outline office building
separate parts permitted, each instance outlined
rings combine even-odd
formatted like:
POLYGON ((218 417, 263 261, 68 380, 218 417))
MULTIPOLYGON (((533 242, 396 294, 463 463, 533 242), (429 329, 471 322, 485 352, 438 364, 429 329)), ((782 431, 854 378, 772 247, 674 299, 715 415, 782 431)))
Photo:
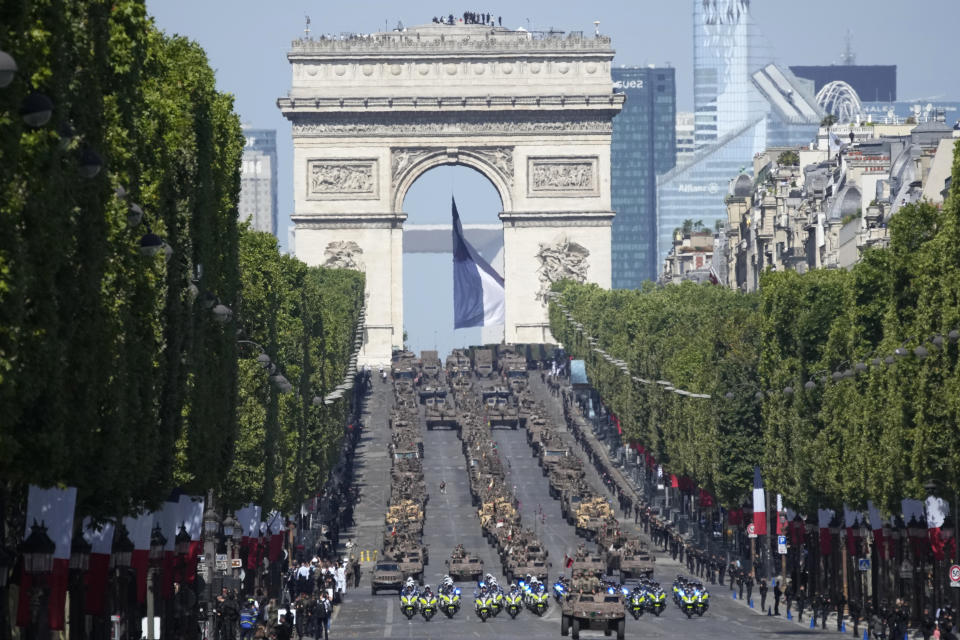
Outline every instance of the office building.
POLYGON ((658 177, 657 199, 657 263, 661 263, 674 244, 674 232, 688 220, 702 222, 705 228, 712 229, 716 220, 726 220, 725 195, 730 176, 750 169, 754 155, 771 144, 792 145, 808 142, 815 137, 823 112, 817 104, 809 81, 799 79, 787 70, 769 63, 754 27, 747 0, 720 0, 708 2, 693 0, 694 36, 694 134, 696 150, 691 160, 658 177))
POLYGON ((644 280, 656 278, 657 270, 656 176, 673 168, 676 156, 675 117, 675 69, 659 67, 623 67, 612 69, 614 90, 626 94, 623 111, 614 120, 611 147, 611 202, 616 215, 613 223, 612 246, 612 287, 617 288, 637 288, 644 280))
POLYGON ((239 208, 239 221, 250 220, 253 229, 277 235, 277 217, 278 213, 277 190, 277 169, 276 130, 253 129, 244 124, 243 131, 245 138, 241 169, 241 190, 239 208))
POLYGON ((814 91, 819 92, 822 87, 834 81, 844 81, 855 90, 861 101, 882 102, 895 102, 897 98, 896 86, 897 76, 897 65, 844 65, 805 66, 807 65, 790 66, 790 70, 798 77, 812 80, 815 85, 814 91))
POLYGON ((676 164, 681 165, 685 164, 693 158, 696 148, 694 134, 694 114, 691 112, 678 112, 676 119, 676 164))

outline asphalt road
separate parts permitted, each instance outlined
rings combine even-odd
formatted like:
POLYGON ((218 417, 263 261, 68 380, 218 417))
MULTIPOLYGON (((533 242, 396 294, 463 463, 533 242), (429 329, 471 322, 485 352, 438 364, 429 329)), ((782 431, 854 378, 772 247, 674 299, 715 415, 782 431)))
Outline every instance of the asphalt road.
MULTIPOLYGON (((418 617, 408 621, 399 612, 398 597, 390 592, 372 596, 368 587, 372 559, 366 561, 360 588, 349 590, 344 604, 335 609, 330 638, 416 638, 420 639, 493 638, 560 638, 560 614, 555 601, 543 619, 524 611, 513 621, 505 613, 483 624, 472 612, 473 584, 461 583, 466 606, 451 620, 439 614, 429 623, 418 617)), ((457 431, 428 431, 423 426, 425 455, 424 466, 430 499, 426 508, 424 541, 429 547, 430 561, 425 570, 425 580, 435 587, 445 573, 444 561, 458 542, 483 558, 486 570, 502 578, 501 565, 491 546, 482 538, 475 508, 470 503, 466 465, 457 431), (439 492, 440 481, 446 481, 446 495, 439 492)), ((759 613, 732 599, 728 588, 715 585, 710 587, 712 605, 703 618, 687 619, 671 604, 659 619, 645 614, 639 621, 627 617, 627 638, 773 639, 800 635, 828 633, 838 638, 838 632, 817 632, 797 623, 759 613)), ((549 496, 548 485, 526 441, 524 431, 496 430, 494 435, 501 455, 509 464, 509 474, 519 500, 523 520, 529 527, 535 524, 551 555, 551 579, 561 570, 564 553, 573 553, 580 541, 571 526, 561 519, 559 502, 549 496)), ((359 481, 363 497, 356 510, 358 527, 352 532, 358 549, 370 550, 379 546, 388 489, 390 461, 384 454, 390 437, 386 419, 392 398, 388 385, 376 384, 367 404, 366 432, 357 454, 364 473, 359 481)), ((658 553, 656 576, 667 588, 682 568, 668 557, 658 553)), ((583 631, 580 638, 604 638, 602 631, 583 631)), ((538 395, 544 401, 560 403, 539 388, 538 395)), ((550 407, 555 416, 557 407, 550 407)))

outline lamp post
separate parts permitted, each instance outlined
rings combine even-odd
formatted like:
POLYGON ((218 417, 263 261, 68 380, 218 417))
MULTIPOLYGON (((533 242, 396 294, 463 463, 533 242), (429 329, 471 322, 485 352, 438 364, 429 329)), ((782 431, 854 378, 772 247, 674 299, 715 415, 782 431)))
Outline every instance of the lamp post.
POLYGON ((42 637, 42 626, 43 618, 41 613, 47 606, 46 582, 53 570, 53 558, 56 546, 47 533, 47 529, 44 523, 33 522, 30 534, 20 547, 24 571, 31 576, 30 612, 31 620, 28 630, 28 638, 36 639, 42 637))
POLYGON ((128 571, 131 567, 134 544, 130 539, 126 527, 119 521, 114 530, 114 537, 111 554, 110 565, 114 572, 114 608, 117 613, 111 617, 114 625, 114 638, 121 638, 121 625, 125 625, 129 635, 130 631, 128 576, 128 571))
POLYGON ((89 568, 89 560, 92 547, 80 533, 74 533, 71 545, 71 553, 69 565, 70 589, 70 622, 69 627, 71 640, 81 640, 86 637, 84 621, 84 606, 83 575, 89 568))
MULTIPOLYGON (((0 537, 0 640, 6 640, 9 633, 9 625, 7 621, 7 599, 6 590, 9 577, 9 572, 13 565, 15 558, 13 552, 7 549, 2 542, 2 537, 0 537)), ((2 527, 0 527, 0 532, 2 532, 2 527)))
POLYGON ((213 638, 215 627, 214 584, 217 533, 220 527, 220 519, 215 510, 212 488, 208 493, 206 501, 206 507, 203 517, 203 546, 205 558, 203 575, 205 583, 204 588, 204 594, 206 601, 207 626, 205 636, 207 638, 213 638))
POLYGON ((226 552, 228 560, 230 564, 228 568, 228 574, 232 579, 234 576, 234 571, 232 565, 232 561, 234 557, 235 544, 239 536, 239 524, 233 516, 228 514, 224 519, 222 525, 222 531, 225 542, 227 546, 226 552))
MULTIPOLYGON (((154 620, 156 607, 156 573, 162 565, 165 547, 167 540, 163 534, 158 522, 153 529, 151 533, 149 556, 149 563, 150 567, 147 574, 147 640, 155 640, 154 620)), ((165 624, 161 624, 161 628, 165 628, 165 624)))

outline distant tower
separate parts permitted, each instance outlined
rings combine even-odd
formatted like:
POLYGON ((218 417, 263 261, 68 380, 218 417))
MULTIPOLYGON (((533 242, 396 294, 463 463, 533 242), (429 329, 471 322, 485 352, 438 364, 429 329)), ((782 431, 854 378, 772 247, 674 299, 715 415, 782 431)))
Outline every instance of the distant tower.
POLYGON ((845 37, 845 47, 841 57, 841 64, 848 66, 852 66, 856 64, 856 56, 853 50, 852 41, 852 31, 848 27, 845 37))
POLYGON ((254 129, 244 124, 243 131, 245 140, 241 168, 241 190, 239 206, 239 219, 242 221, 250 219, 253 229, 277 235, 277 169, 276 130, 254 129))

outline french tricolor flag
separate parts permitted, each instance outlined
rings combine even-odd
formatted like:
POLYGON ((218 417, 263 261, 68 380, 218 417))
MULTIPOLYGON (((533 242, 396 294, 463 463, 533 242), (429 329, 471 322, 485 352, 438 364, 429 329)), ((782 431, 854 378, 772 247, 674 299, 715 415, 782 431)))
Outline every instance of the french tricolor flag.
POLYGON ((455 200, 452 200, 454 280, 454 329, 495 325, 504 323, 505 295, 504 280, 480 254, 465 239, 455 200))
POLYGON ((753 493, 753 515, 754 533, 758 536, 767 535, 767 519, 764 487, 759 467, 755 466, 754 472, 753 493))

